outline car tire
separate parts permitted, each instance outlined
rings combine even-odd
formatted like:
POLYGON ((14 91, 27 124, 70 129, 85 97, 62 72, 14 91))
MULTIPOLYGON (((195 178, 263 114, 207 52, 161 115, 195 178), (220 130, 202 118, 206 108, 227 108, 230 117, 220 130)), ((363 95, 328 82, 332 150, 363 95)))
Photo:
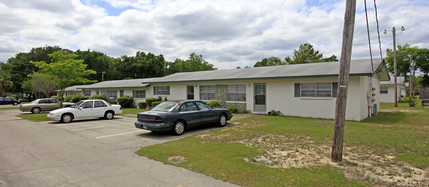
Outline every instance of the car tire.
POLYGON ((13 105, 15 106, 19 103, 16 102, 14 102, 13 105))
POLYGON ((172 133, 175 135, 182 135, 184 132, 185 128, 185 124, 184 122, 179 120, 180 121, 176 121, 173 126, 172 133))
POLYGON ((34 114, 39 114, 41 111, 41 109, 37 107, 34 108, 30 111, 34 114))
POLYGON ((108 120, 110 120, 114 118, 114 113, 112 111, 108 111, 107 113, 106 111, 104 118, 108 120))
POLYGON ((223 127, 227 125, 227 118, 225 114, 221 114, 219 117, 218 124, 219 126, 223 127))
POLYGON ((63 114, 61 117, 61 122, 65 123, 69 123, 73 121, 73 116, 70 114, 63 114))

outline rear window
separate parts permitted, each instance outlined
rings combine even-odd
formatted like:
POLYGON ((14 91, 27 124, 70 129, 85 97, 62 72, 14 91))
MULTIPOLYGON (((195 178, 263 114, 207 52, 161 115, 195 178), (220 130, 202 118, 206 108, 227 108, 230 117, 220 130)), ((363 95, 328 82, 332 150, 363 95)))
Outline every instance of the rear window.
POLYGON ((176 107, 177 107, 178 103, 176 102, 165 102, 161 103, 152 109, 152 111, 170 112, 171 111, 176 107))

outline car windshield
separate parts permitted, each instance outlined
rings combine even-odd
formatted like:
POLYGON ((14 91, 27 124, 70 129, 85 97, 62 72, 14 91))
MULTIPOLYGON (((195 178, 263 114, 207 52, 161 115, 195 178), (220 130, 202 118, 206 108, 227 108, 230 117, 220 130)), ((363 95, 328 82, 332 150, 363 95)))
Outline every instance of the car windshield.
POLYGON ((177 102, 164 102, 162 103, 161 103, 153 108, 152 111, 155 111, 168 112, 172 111, 178 104, 177 102))
POLYGON ((33 100, 33 101, 29 103, 31 104, 36 104, 40 101, 38 100, 33 100))
POLYGON ((73 108, 77 108, 85 101, 81 100, 83 101, 80 101, 76 103, 72 106, 70 107, 73 108))

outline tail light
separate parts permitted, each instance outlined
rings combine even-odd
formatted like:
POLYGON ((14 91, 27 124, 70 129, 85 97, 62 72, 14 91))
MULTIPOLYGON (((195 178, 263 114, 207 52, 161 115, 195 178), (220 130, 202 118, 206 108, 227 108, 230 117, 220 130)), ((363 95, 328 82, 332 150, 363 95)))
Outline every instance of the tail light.
POLYGON ((157 115, 154 121, 157 122, 162 122, 162 118, 158 116, 157 115))

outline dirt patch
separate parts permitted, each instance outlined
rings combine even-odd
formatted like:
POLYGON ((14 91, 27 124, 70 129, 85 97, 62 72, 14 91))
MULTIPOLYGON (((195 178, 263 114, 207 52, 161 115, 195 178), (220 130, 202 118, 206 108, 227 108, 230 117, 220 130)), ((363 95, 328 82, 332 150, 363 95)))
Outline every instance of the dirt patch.
POLYGON ((398 163, 394 162, 394 155, 378 155, 368 150, 361 149, 356 147, 344 147, 343 163, 338 164, 330 161, 330 153, 331 151, 330 142, 323 142, 325 143, 311 141, 309 137, 293 135, 266 135, 255 138, 238 141, 248 146, 258 146, 263 150, 263 154, 252 158, 244 158, 245 161, 257 164, 265 165, 274 168, 298 168, 322 165, 330 165, 337 168, 343 172, 348 179, 368 182, 375 185, 416 186, 429 186, 429 171, 417 168, 405 163, 398 163))
POLYGON ((170 162, 174 164, 179 164, 187 161, 186 157, 180 156, 171 156, 173 157, 169 157, 168 160, 170 162))

